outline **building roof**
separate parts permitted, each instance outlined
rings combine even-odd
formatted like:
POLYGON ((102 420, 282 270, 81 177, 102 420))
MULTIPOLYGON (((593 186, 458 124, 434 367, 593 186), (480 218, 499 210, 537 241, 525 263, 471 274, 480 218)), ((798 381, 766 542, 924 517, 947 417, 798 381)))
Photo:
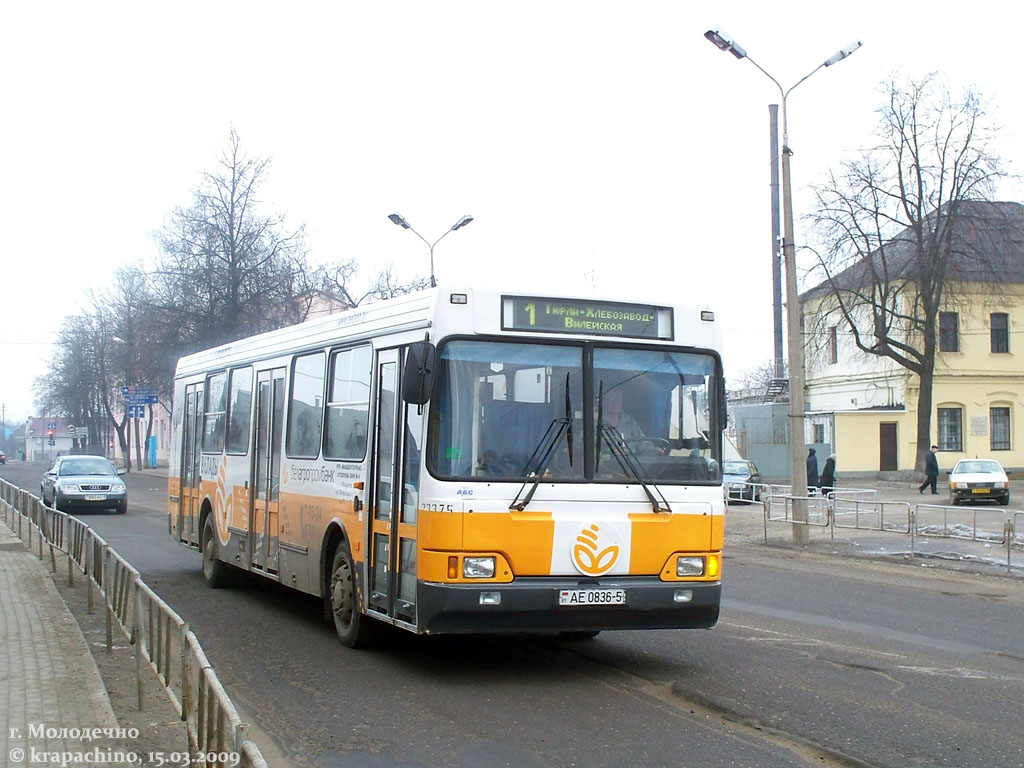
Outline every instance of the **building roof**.
POLYGON ((26 421, 27 437, 35 438, 42 437, 47 437, 49 429, 49 424, 54 424, 54 438, 69 437, 74 437, 71 433, 70 428, 73 424, 72 420, 66 417, 29 417, 26 421))
MULTIPOLYGON (((948 215, 950 206, 944 206, 941 211, 933 211, 926 219, 923 237, 935 238, 937 232, 943 231, 946 223, 951 227, 950 238, 952 259, 950 263, 952 279, 958 282, 1024 283, 1024 204, 1013 202, 961 201, 956 204, 955 215, 948 215)), ((834 290, 833 286, 854 288, 870 284, 869 267, 884 268, 890 283, 902 281, 913 282, 919 272, 916 261, 919 250, 914 229, 907 227, 880 248, 823 282, 801 294, 801 301, 820 297, 834 290)))

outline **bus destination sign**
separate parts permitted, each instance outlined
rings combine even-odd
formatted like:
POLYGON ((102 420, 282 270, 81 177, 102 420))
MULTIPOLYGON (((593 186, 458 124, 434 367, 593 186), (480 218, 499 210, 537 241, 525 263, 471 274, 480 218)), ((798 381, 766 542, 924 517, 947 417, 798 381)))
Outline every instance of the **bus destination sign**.
POLYGON ((508 330, 615 336, 620 337, 669 340, 673 338, 672 310, 668 307, 582 299, 560 299, 518 296, 503 296, 502 329, 508 330))

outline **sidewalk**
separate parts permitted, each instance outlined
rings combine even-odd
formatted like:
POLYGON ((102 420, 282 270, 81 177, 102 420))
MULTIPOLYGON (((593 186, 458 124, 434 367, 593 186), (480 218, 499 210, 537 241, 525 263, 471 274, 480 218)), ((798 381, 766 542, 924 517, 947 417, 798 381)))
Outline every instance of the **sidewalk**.
POLYGON ((56 589, 44 561, 32 554, 4 523, 0 522, 0 641, 5 651, 0 657, 0 745, 3 766, 46 765, 90 766, 131 764, 123 736, 97 668, 81 630, 56 589))

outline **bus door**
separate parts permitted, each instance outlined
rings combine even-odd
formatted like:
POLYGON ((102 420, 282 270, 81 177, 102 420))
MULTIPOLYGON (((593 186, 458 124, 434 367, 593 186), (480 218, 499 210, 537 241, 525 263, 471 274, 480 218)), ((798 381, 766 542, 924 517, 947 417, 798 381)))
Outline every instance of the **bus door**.
POLYGON ((178 535, 180 541, 198 543, 196 525, 200 501, 200 468, 204 383, 187 386, 185 396, 183 443, 178 521, 178 535))
POLYGON ((276 573, 278 569, 278 518, 284 401, 285 368, 257 372, 257 401, 256 434, 252 473, 254 493, 250 494, 249 538, 250 546, 249 556, 253 567, 271 573, 276 573))
POLYGON ((407 406, 400 398, 401 351, 394 349, 379 352, 377 362, 377 383, 375 403, 375 423, 369 523, 371 544, 368 561, 369 607, 394 618, 412 623, 416 622, 416 553, 419 471, 422 434, 422 417, 417 406, 407 406))

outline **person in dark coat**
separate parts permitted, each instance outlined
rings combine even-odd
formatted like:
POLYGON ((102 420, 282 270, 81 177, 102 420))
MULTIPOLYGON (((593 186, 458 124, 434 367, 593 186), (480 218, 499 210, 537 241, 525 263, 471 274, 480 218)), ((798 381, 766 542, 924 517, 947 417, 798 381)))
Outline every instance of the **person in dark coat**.
POLYGON ((835 489, 835 472, 836 458, 835 454, 831 454, 826 461, 819 478, 820 493, 826 495, 835 489))
POLYGON ((937 494, 937 478, 939 474, 939 469, 937 461, 936 453, 938 449, 937 445, 932 445, 929 452, 925 458, 925 472, 926 478, 923 484, 919 488, 919 493, 923 493, 925 488, 930 486, 932 495, 937 494))
POLYGON ((818 466, 814 448, 810 448, 806 461, 807 475, 807 484, 808 490, 812 492, 817 488, 819 483, 818 466))

